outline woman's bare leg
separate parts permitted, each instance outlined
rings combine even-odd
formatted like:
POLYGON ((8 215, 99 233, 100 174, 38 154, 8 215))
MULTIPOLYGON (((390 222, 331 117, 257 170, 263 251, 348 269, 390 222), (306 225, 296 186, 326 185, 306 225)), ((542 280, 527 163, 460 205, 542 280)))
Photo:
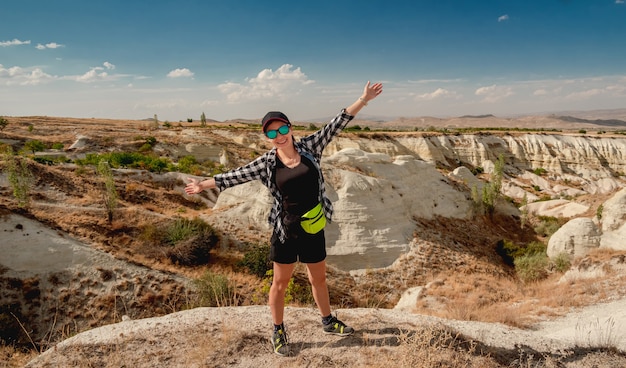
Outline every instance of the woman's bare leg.
POLYGON ((331 309, 330 304, 329 293, 326 281, 326 265, 325 260, 317 263, 312 263, 306 264, 309 280, 312 287, 312 293, 322 317, 325 317, 331 314, 331 309))
POLYGON ((272 316, 273 322, 275 325, 279 325, 283 323, 284 311, 284 305, 285 293, 290 279, 291 279, 295 266, 295 264, 282 264, 273 262, 273 279, 269 294, 269 304, 272 316))

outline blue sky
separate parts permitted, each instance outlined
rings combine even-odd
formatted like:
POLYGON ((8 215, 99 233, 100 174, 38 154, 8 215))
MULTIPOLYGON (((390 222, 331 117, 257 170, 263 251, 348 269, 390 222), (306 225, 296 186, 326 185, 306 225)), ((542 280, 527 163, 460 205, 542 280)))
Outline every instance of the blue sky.
POLYGON ((384 93, 367 107, 362 114, 387 117, 430 116, 442 117, 475 114, 509 115, 570 110, 588 110, 626 107, 626 5, 623 0, 414 0, 410 1, 344 0, 319 1, 199 0, 111 0, 104 2, 77 0, 12 0, 1 4, 3 17, 0 23, 0 116, 46 115, 51 116, 143 119, 157 114, 160 120, 176 121, 199 117, 203 111, 211 119, 261 118, 268 110, 282 110, 294 121, 330 116, 356 99, 367 80, 384 82, 384 93))

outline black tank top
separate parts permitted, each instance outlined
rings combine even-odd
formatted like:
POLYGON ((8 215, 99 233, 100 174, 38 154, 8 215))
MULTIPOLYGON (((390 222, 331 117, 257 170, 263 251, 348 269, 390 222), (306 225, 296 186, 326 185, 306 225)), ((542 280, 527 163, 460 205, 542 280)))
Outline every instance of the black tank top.
POLYGON ((314 164, 307 158, 301 154, 301 162, 295 168, 287 168, 278 158, 276 169, 276 183, 279 190, 283 197, 283 207, 288 212, 299 216, 307 212, 318 204, 319 184, 318 172, 314 164))

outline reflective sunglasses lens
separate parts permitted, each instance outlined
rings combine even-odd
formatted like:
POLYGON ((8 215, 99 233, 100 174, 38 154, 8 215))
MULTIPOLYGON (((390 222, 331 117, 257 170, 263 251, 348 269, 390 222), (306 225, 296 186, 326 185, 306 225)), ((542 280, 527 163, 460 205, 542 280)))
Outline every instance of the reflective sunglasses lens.
POLYGON ((286 135, 289 131, 289 126, 287 125, 282 125, 278 130, 278 132, 282 135, 286 135))
POLYGON ((276 130, 270 130, 266 132, 266 136, 270 139, 273 139, 277 137, 278 131, 276 130))

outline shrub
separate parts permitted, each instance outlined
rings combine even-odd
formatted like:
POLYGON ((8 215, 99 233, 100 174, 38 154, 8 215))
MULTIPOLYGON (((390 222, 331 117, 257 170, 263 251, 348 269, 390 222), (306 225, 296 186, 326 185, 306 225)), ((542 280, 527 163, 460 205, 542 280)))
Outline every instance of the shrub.
POLYGON ((549 259, 546 254, 540 253, 536 253, 532 254, 527 254, 517 258, 514 260, 517 276, 524 282, 532 282, 541 280, 546 278, 548 274, 549 259))
POLYGON ((165 230, 165 243, 171 247, 166 252, 167 257, 174 263, 185 266, 195 266, 208 263, 210 256, 210 251, 219 242, 219 237, 216 231, 208 224, 198 218, 191 220, 183 218, 178 218, 165 230))
POLYGON ((239 266, 246 268, 248 272, 261 278, 265 276, 268 271, 272 269, 272 265, 269 259, 270 245, 260 245, 258 246, 254 246, 250 251, 246 252, 243 259, 239 262, 239 266))
POLYGON ((603 204, 600 204, 597 209, 596 211, 596 215, 598 219, 599 220, 603 219, 602 218, 603 210, 603 204))
POLYGON ((552 261, 553 264, 556 271, 559 272, 563 273, 567 271, 571 266, 571 263, 569 255, 565 253, 559 253, 552 261))
POLYGON ((52 166, 61 163, 66 163, 71 162, 71 160, 65 156, 57 156, 53 157, 43 156, 37 156, 33 158, 34 161, 39 163, 52 166))
POLYGON ((238 306, 238 297, 236 293, 236 288, 226 276, 214 273, 208 270, 199 278, 192 281, 198 295, 197 307, 213 307, 234 306, 238 306))
POLYGON ((100 154, 87 154, 85 158, 76 160, 77 165, 98 165, 100 161, 107 161, 112 168, 137 168, 159 173, 163 172, 168 166, 169 161, 167 159, 150 156, 139 153, 119 152, 100 154))
POLYGON ((545 237, 549 237, 555 233, 561 226, 563 220, 554 217, 548 216, 540 216, 537 218, 541 221, 534 227, 535 232, 539 235, 545 237))
POLYGON ((475 211, 482 214, 487 214, 491 217, 495 211, 495 207, 498 201, 502 196, 501 191, 503 175, 504 175, 504 160, 503 155, 500 155, 494 165, 494 171, 491 175, 491 180, 483 186, 481 194, 479 192, 476 186, 472 187, 472 198, 475 211))
POLYGON ((115 181, 110 167, 106 161, 100 161, 97 170, 100 176, 102 177, 104 186, 103 187, 103 198, 107 214, 108 222, 112 224, 113 216, 114 212, 117 206, 117 202, 118 196, 117 191, 115 185, 115 181))
POLYGON ((9 123, 7 119, 3 117, 0 117, 0 131, 2 131, 9 123))
POLYGON ((37 140, 28 140, 24 145, 24 149, 30 151, 34 154, 36 152, 43 151, 45 148, 45 146, 41 141, 37 140))
POLYGON ((500 240, 497 244, 496 248, 496 252, 501 256, 505 264, 513 266, 515 265, 515 260, 522 257, 527 256, 531 256, 537 254, 546 254, 546 245, 540 242, 533 242, 526 244, 516 244, 508 240, 500 240))
POLYGON ((18 202, 18 207, 27 207, 30 202, 30 191, 35 179, 33 174, 28 167, 26 159, 16 157, 13 152, 10 146, 7 150, 7 165, 8 179, 14 196, 18 202))
POLYGON ((199 171, 199 166, 197 161, 194 156, 189 155, 183 157, 179 159, 178 163, 176 166, 177 171, 181 172, 182 173, 194 173, 198 171, 199 171))

